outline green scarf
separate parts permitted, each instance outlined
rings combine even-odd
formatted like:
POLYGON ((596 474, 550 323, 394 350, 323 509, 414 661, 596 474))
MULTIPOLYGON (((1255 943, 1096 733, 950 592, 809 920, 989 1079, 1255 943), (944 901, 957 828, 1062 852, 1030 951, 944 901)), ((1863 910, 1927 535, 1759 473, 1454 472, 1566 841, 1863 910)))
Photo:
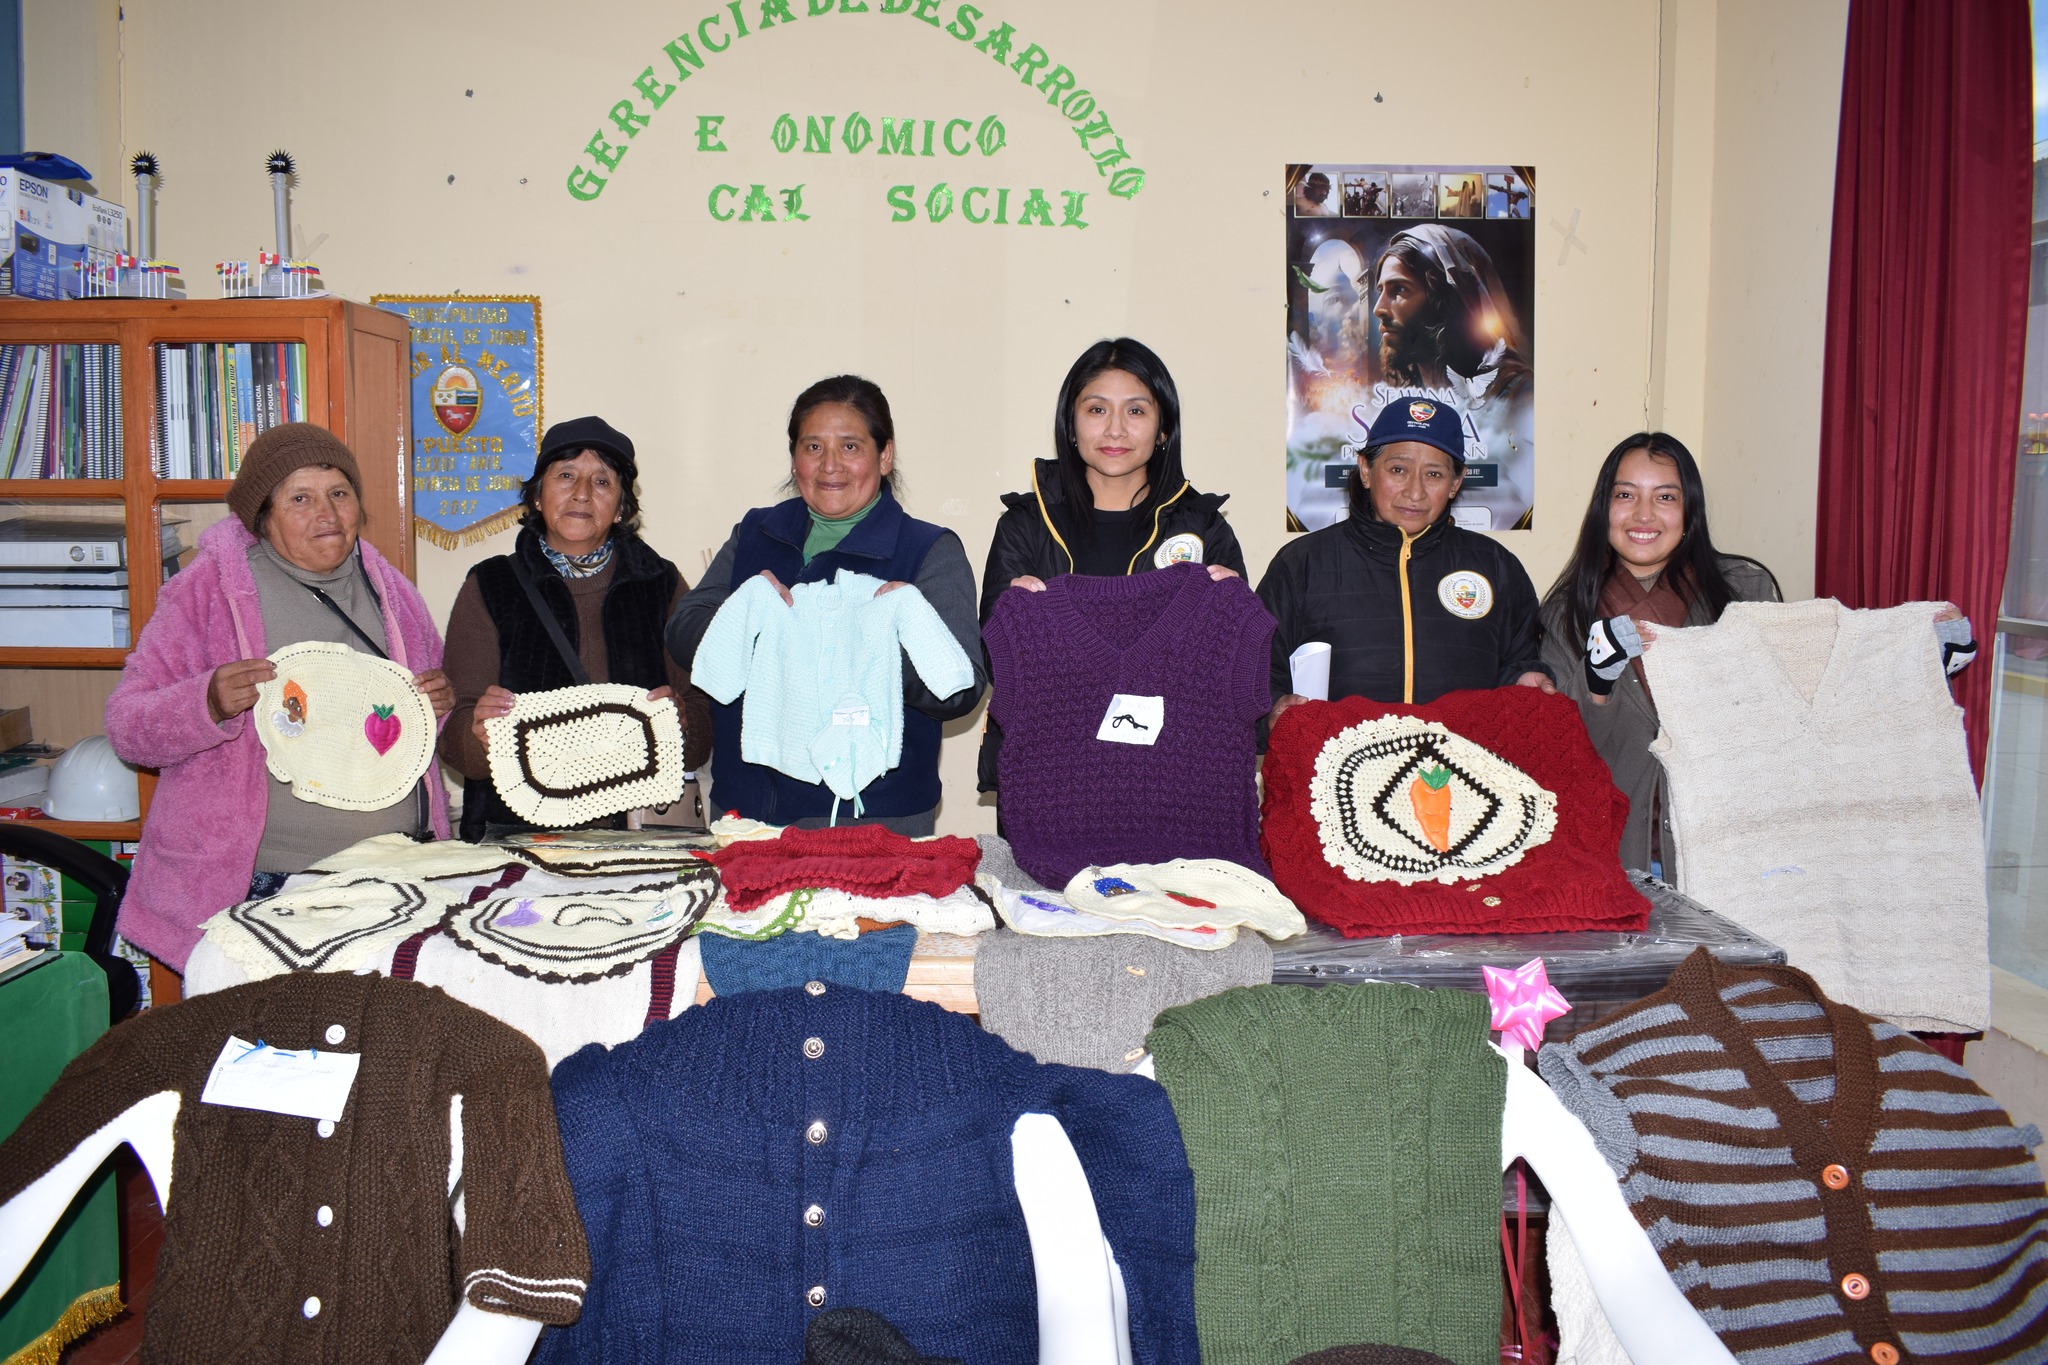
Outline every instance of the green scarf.
POLYGON ((1331 1346, 1371 1342, 1434 1352, 1460 1365, 1497 1365, 1502 1304, 1499 1231, 1505 1062, 1486 1045, 1489 1001, 1477 993, 1372 984, 1244 987, 1161 1012, 1148 1039, 1158 1079, 1171 1097, 1193 1173, 1196 1209, 1195 1308, 1205 1365, 1269 1365, 1331 1346))
POLYGON ((809 511, 809 526, 803 547, 803 561, 806 566, 818 555, 835 548, 874 508, 880 500, 879 490, 875 498, 859 510, 845 517, 835 519, 822 517, 814 511, 809 511))

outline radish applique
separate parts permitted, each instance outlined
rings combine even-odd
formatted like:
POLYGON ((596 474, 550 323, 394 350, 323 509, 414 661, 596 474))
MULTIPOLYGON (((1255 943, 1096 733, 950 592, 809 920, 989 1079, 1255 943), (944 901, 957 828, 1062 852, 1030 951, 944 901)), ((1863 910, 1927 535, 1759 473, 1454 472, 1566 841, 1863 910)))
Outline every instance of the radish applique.
POLYGON ((394 713, 396 707, 388 705, 373 706, 373 714, 365 718, 363 726, 366 738, 380 756, 384 755, 397 743, 401 733, 401 723, 394 713))

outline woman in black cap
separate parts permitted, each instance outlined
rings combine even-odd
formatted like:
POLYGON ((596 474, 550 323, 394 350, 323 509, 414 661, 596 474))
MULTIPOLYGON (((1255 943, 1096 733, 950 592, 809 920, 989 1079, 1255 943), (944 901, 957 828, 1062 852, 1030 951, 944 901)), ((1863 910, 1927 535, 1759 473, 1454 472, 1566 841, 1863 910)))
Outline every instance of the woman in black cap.
POLYGON ((1347 518, 1283 546, 1258 586, 1258 594, 1276 620, 1271 662, 1274 718, 1301 699, 1291 685, 1290 656, 1301 645, 1319 641, 1331 647, 1328 697, 1361 696, 1386 703, 1425 704, 1450 691, 1520 685, 1556 690, 1541 654, 1537 596, 1527 573, 1515 555, 1495 540, 1455 525, 1450 510, 1464 479, 1464 434, 1459 412, 1446 403, 1422 397, 1395 397, 1375 417, 1347 495, 1347 518))
POLYGON ((669 662, 662 647, 662 626, 688 586, 677 568, 640 539, 634 444, 595 415, 554 424, 545 434, 533 473, 522 488, 521 528, 512 553, 487 559, 471 570, 451 612, 445 667, 455 691, 455 707, 441 736, 440 755, 466 779, 462 834, 473 841, 488 832, 527 827, 499 798, 491 783, 484 720, 509 713, 518 692, 556 689, 584 683, 625 683, 648 688, 650 697, 674 696, 684 708, 687 769, 694 771, 708 750, 709 719, 686 704, 687 673, 669 662), (538 611, 545 608, 560 633, 559 644, 538 611))

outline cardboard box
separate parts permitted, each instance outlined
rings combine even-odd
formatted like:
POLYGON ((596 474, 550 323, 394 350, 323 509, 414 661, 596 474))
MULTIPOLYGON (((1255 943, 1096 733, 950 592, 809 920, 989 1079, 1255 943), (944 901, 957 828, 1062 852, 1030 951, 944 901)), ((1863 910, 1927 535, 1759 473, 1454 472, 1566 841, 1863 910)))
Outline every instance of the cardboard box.
POLYGON ((126 248, 125 208, 121 205, 53 184, 15 169, 0 169, 0 209, 8 225, 8 239, 0 255, 0 292, 25 298, 60 299, 84 296, 87 264, 111 265, 112 257, 126 248))
POLYGON ((31 742, 33 738, 30 711, 26 706, 0 710, 0 751, 15 749, 31 742))

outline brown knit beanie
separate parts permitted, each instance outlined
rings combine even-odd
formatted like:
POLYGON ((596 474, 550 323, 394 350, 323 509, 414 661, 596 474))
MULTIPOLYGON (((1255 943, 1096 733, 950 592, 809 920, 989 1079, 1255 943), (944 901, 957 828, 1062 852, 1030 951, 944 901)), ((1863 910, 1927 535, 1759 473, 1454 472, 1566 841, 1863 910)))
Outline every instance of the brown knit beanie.
POLYGON ((1290 1365, 1452 1365, 1449 1361, 1433 1353, 1416 1349, 1370 1344, 1330 1348, 1297 1358, 1290 1365))
POLYGON ((355 457, 344 443, 324 427, 300 421, 273 427, 261 434, 247 449, 226 498, 229 508, 253 534, 257 532, 258 517, 276 487, 293 472, 304 467, 324 465, 339 469, 349 480, 359 500, 362 496, 361 476, 355 457))

